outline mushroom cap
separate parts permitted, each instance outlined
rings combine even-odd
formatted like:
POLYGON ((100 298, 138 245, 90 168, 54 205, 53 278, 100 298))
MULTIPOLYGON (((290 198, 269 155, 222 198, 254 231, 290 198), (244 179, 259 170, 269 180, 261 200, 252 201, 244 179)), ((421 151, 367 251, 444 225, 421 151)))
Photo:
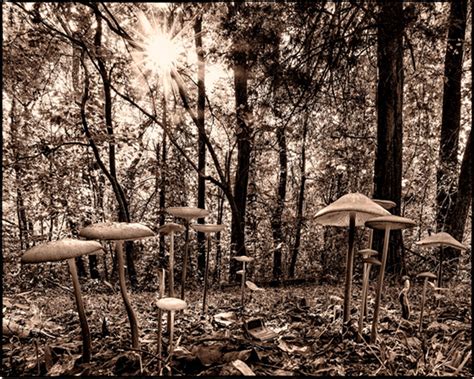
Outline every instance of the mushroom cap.
POLYGON ((396 203, 390 200, 384 200, 376 199, 372 199, 375 203, 381 206, 385 209, 388 210, 394 208, 396 205, 396 203))
POLYGON ((365 223, 366 226, 375 229, 380 229, 384 230, 388 227, 392 230, 398 230, 413 227, 417 224, 412 220, 404 217, 392 215, 385 216, 375 217, 368 220, 365 223))
POLYGON ((341 197, 326 207, 318 211, 315 217, 316 222, 323 225, 342 226, 349 226, 350 214, 355 212, 355 226, 363 226, 365 221, 376 216, 391 215, 388 211, 363 194, 357 193, 349 193, 341 197))
POLYGON ((436 279, 437 277, 436 275, 430 272, 424 272, 417 274, 417 277, 427 278, 436 279))
POLYGON ((21 259, 21 263, 31 263, 52 262, 64 260, 84 255, 96 254, 100 251, 103 251, 102 245, 96 241, 87 241, 69 238, 55 241, 51 241, 40 245, 37 245, 25 251, 21 259))
POLYGON ((165 209, 165 211, 176 217, 183 218, 189 221, 193 219, 203 218, 209 215, 209 211, 205 209, 194 207, 169 207, 165 209))
POLYGON ((244 270, 238 270, 236 273, 236 274, 241 275, 245 274, 244 273, 244 270))
POLYGON ((195 231, 205 233, 213 233, 223 231, 226 227, 226 225, 222 224, 192 224, 191 226, 195 231))
POLYGON ((365 262, 363 263, 371 264, 379 266, 381 265, 381 263, 377 258, 373 257, 368 257, 363 260, 365 262))
POLYGON ((358 252, 364 259, 378 254, 378 251, 371 249, 361 249, 363 250, 358 250, 358 252))
POLYGON ((115 222, 107 222, 103 223, 96 223, 83 228, 79 230, 79 235, 88 239, 109 240, 135 240, 155 236, 155 234, 151 229, 144 225, 139 223, 115 222))
POLYGON ((438 246, 447 246, 458 249, 462 251, 467 250, 467 247, 458 241, 447 232, 439 232, 441 233, 436 233, 421 240, 414 243, 421 246, 429 247, 438 246))
POLYGON ((175 223, 167 223, 163 225, 158 229, 158 233, 159 233, 167 235, 171 233, 171 232, 178 233, 183 232, 185 229, 186 228, 182 225, 175 223))
POLYGON ((170 297, 167 297, 157 300, 157 306, 161 309, 167 311, 177 311, 185 309, 187 307, 187 303, 185 301, 178 298, 170 297))
POLYGON ((232 258, 238 261, 245 262, 250 262, 254 260, 254 258, 252 257, 247 256, 243 255, 241 256, 235 256, 232 258))

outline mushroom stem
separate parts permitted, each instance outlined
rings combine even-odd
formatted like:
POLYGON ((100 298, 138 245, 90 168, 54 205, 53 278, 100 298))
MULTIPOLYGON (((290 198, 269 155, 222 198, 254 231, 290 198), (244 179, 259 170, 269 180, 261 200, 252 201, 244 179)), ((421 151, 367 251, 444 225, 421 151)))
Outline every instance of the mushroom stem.
POLYGON ((208 280, 209 262, 209 258, 211 246, 211 241, 209 233, 206 234, 207 242, 207 247, 206 260, 205 267, 204 284, 203 305, 203 313, 206 314, 207 312, 207 300, 208 280))
POLYGON ((75 258, 71 258, 67 260, 73 284, 75 298, 80 321, 83 344, 82 359, 82 363, 89 363, 91 359, 91 338, 89 329, 84 309, 79 280, 76 267, 75 258))
POLYGON ((173 348, 174 328, 174 315, 175 311, 168 311, 168 316, 170 328, 169 333, 169 346, 168 350, 169 356, 169 360, 171 363, 173 352, 173 348))
POLYGON ((364 311, 363 316, 366 320, 367 319, 368 313, 368 282, 370 279, 371 264, 368 264, 367 269, 366 275, 367 279, 366 278, 367 282, 365 293, 363 293, 364 305, 364 311))
POLYGON ((439 257, 439 262, 438 279, 437 277, 438 282, 438 284, 437 282, 438 287, 442 287, 442 274, 443 256, 443 246, 440 246, 439 257))
POLYGON ((139 347, 138 325, 137 320, 129 299, 126 286, 125 275, 124 261, 123 252, 123 241, 118 240, 115 242, 118 265, 119 282, 120 286, 121 293, 124 303, 129 320, 131 329, 132 347, 138 349, 139 347))
POLYGON ((169 292, 168 292, 170 297, 174 297, 174 233, 172 230, 170 233, 170 247, 169 268, 169 273, 168 277, 169 285, 169 292))
POLYGON ((187 266, 189 251, 189 221, 185 219, 185 245, 184 250, 185 248, 182 273, 181 284, 181 299, 184 300, 185 298, 185 283, 187 271, 187 266))
POLYGON ((421 307, 419 325, 419 332, 421 332, 422 326, 422 321, 424 309, 425 300, 427 284, 429 278, 425 277, 424 281, 422 294, 421 307))
MULTIPOLYGON (((163 313, 161 308, 158 308, 158 335, 157 346, 158 368, 158 375, 161 375, 162 359, 161 354, 162 356, 162 313, 163 313)), ((164 294, 164 284, 165 286, 164 270, 162 269, 158 272, 159 278, 159 297, 162 298, 164 294)))
POLYGON ((369 275, 368 275, 371 265, 372 264, 364 263, 364 267, 363 282, 361 298, 361 306, 359 322, 357 340, 357 342, 361 342, 362 338, 363 321, 365 313, 366 307, 367 292, 368 282, 369 275))
POLYGON ((244 299, 245 301, 244 294, 245 289, 246 271, 246 263, 247 262, 243 261, 243 269, 241 285, 241 296, 242 312, 243 315, 244 311, 244 299))
POLYGON ((344 334, 346 324, 350 317, 350 309, 352 289, 353 260, 354 256, 354 249, 355 223, 355 219, 356 215, 354 211, 350 213, 349 232, 349 247, 347 257, 346 267, 345 290, 344 304, 343 323, 343 332, 344 334))
POLYGON ((384 273, 387 259, 388 249, 390 234, 390 227, 386 225, 384 236, 384 243, 383 247, 382 258, 378 280, 377 284, 375 301, 373 319, 371 333, 371 342, 374 343, 377 337, 377 327, 379 314, 381 295, 384 277, 384 273))

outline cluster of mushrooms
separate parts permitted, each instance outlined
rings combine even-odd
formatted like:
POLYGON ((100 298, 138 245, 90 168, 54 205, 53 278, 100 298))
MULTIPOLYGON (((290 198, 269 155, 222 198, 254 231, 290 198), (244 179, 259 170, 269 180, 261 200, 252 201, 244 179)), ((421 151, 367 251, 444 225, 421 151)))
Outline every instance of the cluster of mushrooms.
MULTIPOLYGON (((355 228, 361 226, 370 227, 369 242, 369 247, 359 251, 364 265, 363 270, 361 305, 357 337, 358 342, 362 341, 363 320, 367 314, 367 302, 368 284, 371 265, 379 266, 379 272, 377 281, 370 340, 373 344, 377 339, 377 329, 386 262, 387 258, 390 234, 390 230, 400 230, 416 226, 414 220, 391 214, 388 210, 397 206, 394 202, 387 200, 379 200, 371 199, 360 193, 350 193, 341 197, 326 207, 317 212, 314 220, 321 225, 344 227, 349 227, 349 245, 346 257, 346 269, 343 314, 343 336, 346 334, 350 317, 352 290, 352 282, 354 259, 354 248, 355 228), (384 230, 384 240, 381 260, 374 257, 379 253, 372 248, 373 229, 384 230)), ((423 309, 425 300, 426 284, 429 278, 437 279, 439 289, 441 287, 442 277, 442 270, 443 246, 448 246, 462 250, 468 249, 446 232, 439 232, 415 243, 421 246, 430 247, 441 246, 438 276, 429 272, 419 273, 418 277, 424 278, 424 282, 419 326, 421 332, 423 309)))
MULTIPOLYGON (((394 207, 395 203, 385 200, 372 200, 359 193, 348 193, 317 213, 314 220, 323 225, 327 225, 349 227, 349 246, 346 258, 346 270, 343 315, 343 336, 348 324, 351 307, 355 228, 365 225, 371 229, 369 237, 369 248, 358 251, 364 264, 362 286, 361 305, 357 339, 360 343, 362 338, 363 320, 367 313, 368 284, 372 265, 379 267, 371 334, 371 343, 377 340, 377 328, 390 231, 413 227, 416 223, 409 219, 391 214, 388 210, 394 207), (375 256, 379 253, 371 248, 373 229, 384 230, 384 243, 380 261, 375 256)), ((123 245, 124 241, 154 237, 155 233, 148 227, 140 223, 109 222, 92 224, 79 230, 79 236, 87 240, 67 238, 32 247, 23 254, 21 263, 37 263, 67 260, 72 279, 82 336, 82 362, 86 363, 91 361, 91 337, 85 313, 75 261, 76 257, 92 254, 100 254, 104 252, 102 245, 96 240, 113 241, 116 254, 120 289, 127 315, 130 323, 132 348, 139 349, 138 322, 130 301, 126 287, 123 245)), ((209 215, 208 210, 192 207, 170 207, 165 210, 174 217, 184 220, 184 225, 170 222, 160 227, 158 233, 168 236, 170 240, 168 273, 162 268, 158 274, 159 280, 159 295, 156 303, 159 310, 158 339, 158 370, 161 374, 161 355, 162 313, 167 312, 167 325, 169 333, 168 359, 171 360, 173 352, 173 335, 174 313, 188 307, 185 298, 185 286, 189 253, 189 228, 206 235, 207 245, 202 312, 207 313, 209 258, 211 247, 211 234, 222 232, 226 226, 221 224, 191 224, 192 219, 200 219, 209 215), (185 232, 185 239, 180 298, 175 297, 174 274, 174 234, 185 232), (168 279, 167 291, 165 296, 165 279, 166 275, 168 279)), ((440 263, 438 274, 438 288, 441 287, 442 263, 442 246, 448 246, 466 250, 465 246, 445 232, 432 235, 416 243, 423 247, 441 246, 440 263)), ((246 264, 255 259, 246 255, 232 257, 236 260, 242 262, 242 269, 237 272, 241 277, 241 308, 243 313, 244 308, 246 277, 246 264)), ((427 282, 430 278, 437 278, 433 273, 423 272, 417 276, 424 278, 423 292, 419 328, 421 329, 427 282)))

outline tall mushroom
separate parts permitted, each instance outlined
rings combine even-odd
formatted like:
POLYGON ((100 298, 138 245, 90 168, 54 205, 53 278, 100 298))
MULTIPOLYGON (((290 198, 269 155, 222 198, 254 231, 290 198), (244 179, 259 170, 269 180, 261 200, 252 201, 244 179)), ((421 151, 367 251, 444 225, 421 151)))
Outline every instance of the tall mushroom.
POLYGON ((209 258, 211 247, 211 243, 210 234, 220 232, 224 230, 226 226, 222 224, 192 224, 192 228, 198 232, 202 232, 206 235, 207 243, 207 248, 205 268, 204 282, 203 305, 203 314, 207 314, 207 298, 208 280, 209 262, 209 258))
POLYGON ((431 235, 415 243, 420 246, 427 247, 435 247, 439 246, 439 265, 437 278, 437 282, 438 287, 442 287, 442 275, 443 253, 443 249, 445 245, 464 252, 468 248, 458 241, 447 232, 439 232, 431 235))
MULTIPOLYGON (((369 283, 370 272, 371 266, 375 264, 375 265, 380 266, 381 262, 377 259, 372 256, 365 256, 363 262, 364 260, 364 270, 367 265, 365 274, 363 277, 363 281, 361 301, 361 308, 360 312, 358 330, 357 341, 361 343, 362 337, 363 321, 366 311, 367 303, 368 281, 369 283)), ((374 250, 367 249, 373 252, 374 250)))
POLYGON ((384 230, 384 242, 382 256, 381 267, 379 273, 377 286, 371 335, 371 342, 375 342, 377 337, 377 328, 380 305, 381 295, 383 284, 384 274, 387 258, 390 233, 391 230, 397 230, 414 227, 416 223, 412 220, 404 217, 393 215, 383 216, 373 218, 366 221, 365 225, 371 228, 376 229, 384 230))
POLYGON ((53 262, 67 260, 69 270, 72 279, 76 304, 80 321, 83 344, 82 355, 82 361, 85 363, 90 362, 91 356, 91 337, 84 309, 79 280, 76 267, 75 258, 84 255, 96 254, 103 249, 100 243, 95 241, 85 241, 68 238, 49 242, 43 244, 37 245, 25 251, 21 259, 21 264, 49 262, 53 262))
POLYGON ((185 219, 185 247, 182 272, 181 283, 181 299, 184 300, 185 298, 185 285, 187 270, 187 265, 189 253, 189 229, 190 221, 194 219, 204 218, 209 215, 209 211, 205 209, 194 207, 168 207, 165 211, 176 217, 185 219))
POLYGON ((341 197, 326 207, 318 211, 315 217, 315 221, 320 224, 343 227, 349 227, 349 244, 348 253, 346 257, 346 267, 345 286, 344 303, 343 326, 343 333, 349 319, 350 313, 350 307, 352 292, 352 280, 354 253, 353 249, 355 233, 355 227, 362 226, 366 220, 375 216, 384 215, 391 215, 388 211, 364 195, 359 193, 349 193, 341 197))
POLYGON ((100 223, 92 224, 79 230, 79 235, 86 238, 91 239, 106 240, 115 241, 115 247, 118 265, 117 263, 119 277, 119 281, 121 293, 129 320, 131 329, 132 348, 139 348, 139 337, 137 320, 129 299, 126 286, 124 261, 123 252, 123 241, 142 239, 155 236, 155 234, 151 229, 144 225, 139 223, 115 222, 100 223))
POLYGON ((241 256, 236 256, 232 258, 243 263, 241 275, 242 279, 241 284, 241 295, 242 315, 244 312, 244 299, 246 275, 246 263, 254 260, 254 258, 243 255, 241 256))
POLYGON ((169 267, 168 280, 169 286, 168 297, 175 297, 174 286, 174 233, 178 233, 183 232, 185 228, 181 225, 174 223, 167 223, 162 226, 158 229, 158 233, 171 236, 170 237, 169 263, 169 267))
MULTIPOLYGON (((173 349, 174 327, 174 315, 175 311, 186 309, 187 303, 183 300, 177 298, 167 297, 166 298, 162 298, 158 300, 156 304, 160 310, 168 311, 168 321, 169 319, 168 325, 170 326, 169 335, 169 344, 168 353, 170 362, 172 361, 173 349)), ((160 318, 159 322, 161 323, 162 321, 160 318)))
POLYGON ((419 330, 421 333, 422 325, 422 321, 424 309, 425 300, 427 285, 428 280, 431 279, 436 279, 436 275, 430 272, 423 272, 419 274, 418 273, 417 277, 424 278, 421 306, 420 315, 419 326, 419 330))

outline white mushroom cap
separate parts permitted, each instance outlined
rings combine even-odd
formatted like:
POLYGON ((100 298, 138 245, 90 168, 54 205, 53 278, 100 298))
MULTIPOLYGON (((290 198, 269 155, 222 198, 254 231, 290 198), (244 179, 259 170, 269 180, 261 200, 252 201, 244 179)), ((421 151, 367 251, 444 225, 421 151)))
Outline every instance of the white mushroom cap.
POLYGON ((361 249, 363 250, 358 250, 358 253, 364 258, 370 257, 378 254, 379 253, 375 250, 371 249, 361 249))
POLYGON ((238 270, 236 273, 236 274, 241 275, 245 274, 244 273, 244 270, 238 270))
POLYGON ((437 277, 436 275, 430 272, 424 272, 417 274, 417 277, 427 278, 436 279, 437 277))
POLYGON ((374 257, 368 257, 363 260, 365 262, 363 263, 371 264, 379 266, 381 265, 381 262, 377 259, 374 257))
POLYGON ((56 241, 52 241, 39 245, 37 245, 25 251, 21 259, 21 263, 32 263, 51 262, 64 260, 84 255, 97 254, 103 251, 102 245, 96 241, 87 241, 68 238, 56 241))
POLYGON ((172 233, 170 232, 178 233, 183 232, 185 229, 186 228, 182 225, 175 223, 166 223, 158 229, 158 233, 164 234, 166 235, 172 233))
POLYGON ((349 226, 350 214, 355 213, 355 226, 363 226, 365 221, 376 216, 389 215, 391 214, 381 206, 377 204, 365 195, 358 193, 349 193, 341 197, 326 207, 318 211, 315 217, 316 222, 323 225, 342 226, 349 226))
POLYGON ((165 211, 176 217, 183 218, 189 221, 192 219, 199 218, 203 218, 209 215, 209 211, 205 209, 194 207, 168 207, 165 211))
POLYGON ((383 208, 388 210, 394 208, 396 205, 396 203, 390 200, 384 200, 376 199, 372 199, 374 202, 383 207, 383 208))
POLYGON ((247 256, 243 255, 241 256, 235 256, 232 258, 238 261, 245 262, 250 262, 254 260, 254 258, 252 257, 247 256))
POLYGON ((79 230, 79 235, 88 239, 109 240, 135 240, 155 236, 155 234, 151 229, 144 225, 139 223, 115 222, 107 222, 105 223, 95 223, 79 230))
POLYGON ((157 300, 157 306, 161 309, 167 311, 177 311, 185 309, 187 307, 187 303, 185 301, 178 298, 170 297, 167 297, 157 300))
POLYGON ((441 233, 436 233, 421 240, 415 243, 415 244, 426 247, 439 246, 447 246, 458 249, 462 251, 467 250, 467 247, 462 244, 449 234, 450 233, 443 232, 439 232, 441 233))
POLYGON ((207 233, 213 233, 223 231, 226 227, 226 225, 222 224, 192 224, 191 227, 198 232, 207 233))
POLYGON ((417 224, 412 220, 404 217, 393 215, 387 216, 382 216, 369 219, 365 223, 366 226, 375 229, 380 229, 384 230, 388 227, 392 230, 398 230, 413 227, 417 224))

